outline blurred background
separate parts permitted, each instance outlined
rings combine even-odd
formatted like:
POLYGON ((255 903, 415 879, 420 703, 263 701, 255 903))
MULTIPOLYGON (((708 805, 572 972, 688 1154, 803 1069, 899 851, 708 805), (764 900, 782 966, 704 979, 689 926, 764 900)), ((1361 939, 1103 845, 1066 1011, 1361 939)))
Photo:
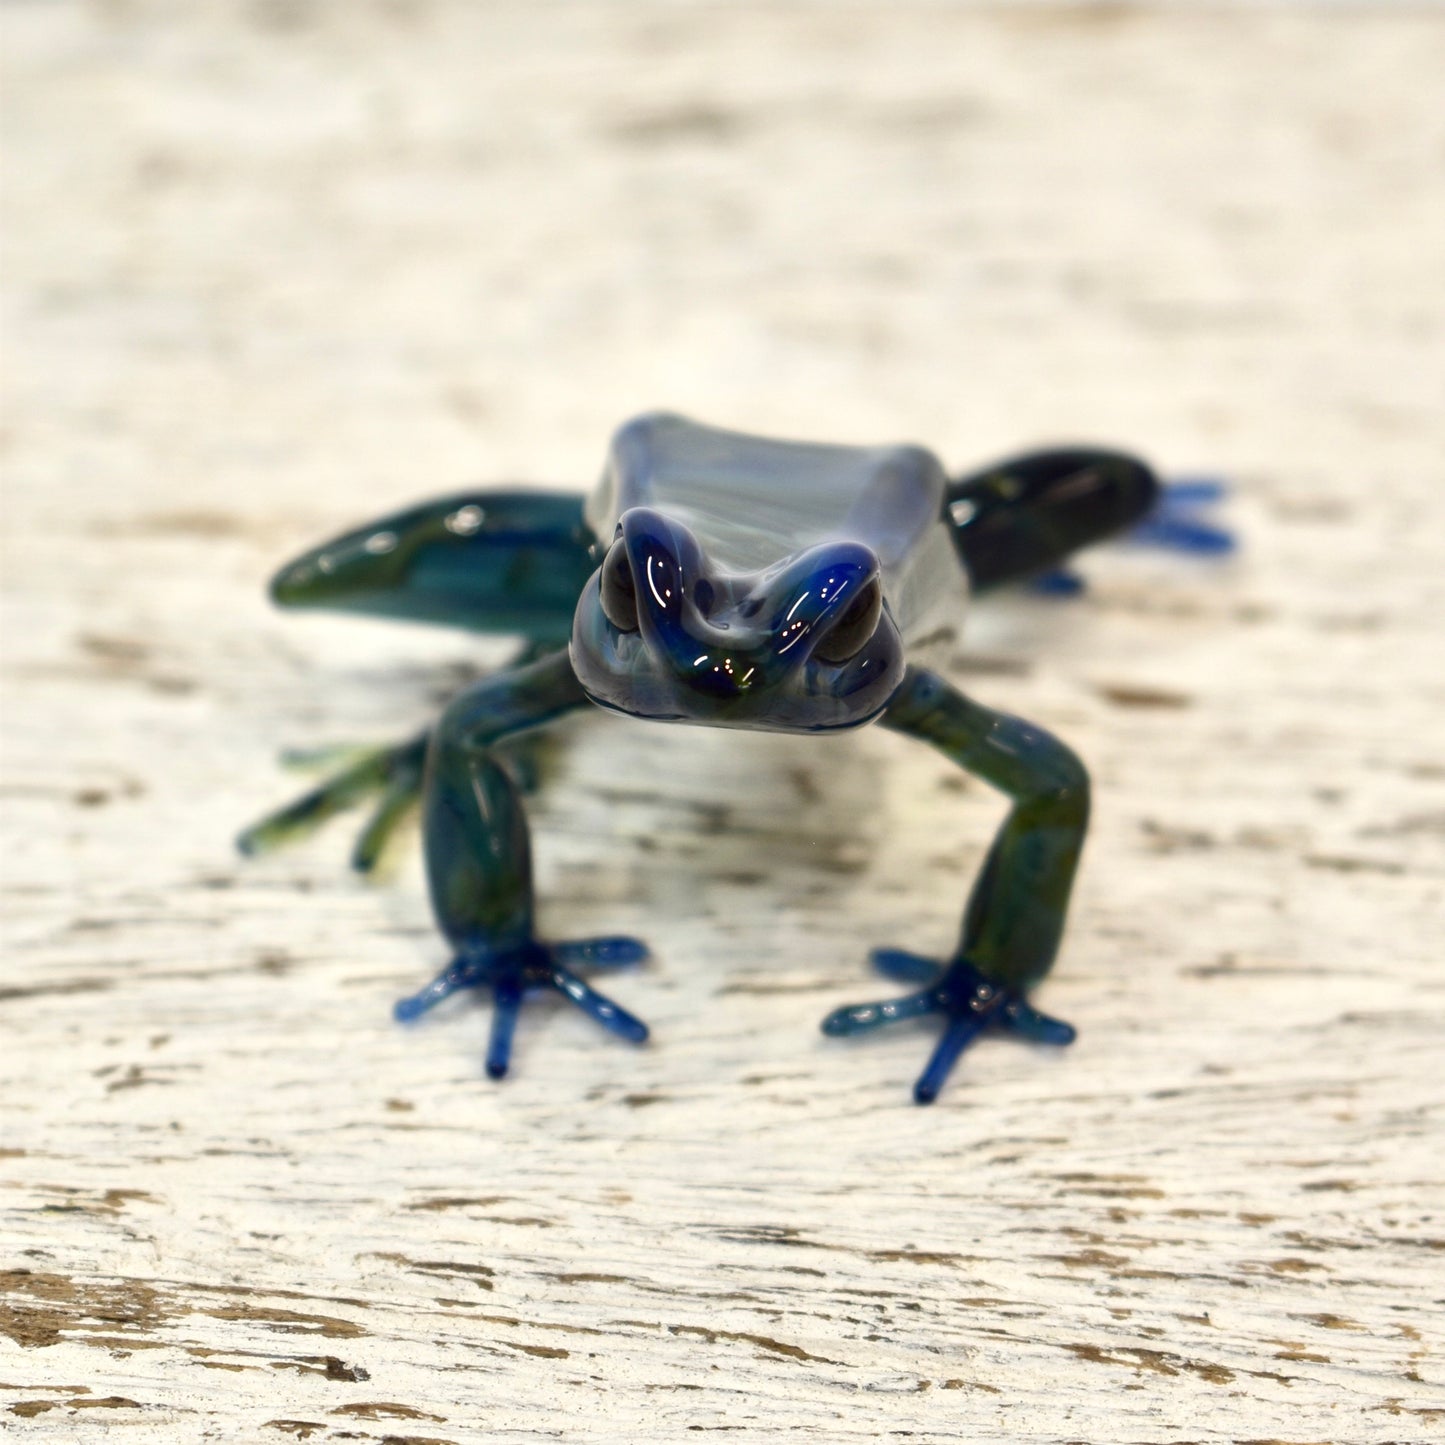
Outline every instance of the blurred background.
POLYGON ((727 424, 804 436, 923 439, 958 465, 1038 437, 1123 439, 1166 462, 1246 471, 1285 460, 1301 488, 1346 445, 1368 441, 1374 479, 1419 471, 1411 426, 1440 405, 1441 246, 1439 16, 1405 7, 821 5, 472 5, 435 0, 254 0, 208 6, 100 0, 8 5, 6 278, 13 478, 50 489, 99 486, 92 507, 142 493, 207 505, 265 491, 276 475, 354 481, 359 503, 501 472, 589 481, 617 419, 662 404, 727 424), (42 418, 64 445, 30 446, 42 418))

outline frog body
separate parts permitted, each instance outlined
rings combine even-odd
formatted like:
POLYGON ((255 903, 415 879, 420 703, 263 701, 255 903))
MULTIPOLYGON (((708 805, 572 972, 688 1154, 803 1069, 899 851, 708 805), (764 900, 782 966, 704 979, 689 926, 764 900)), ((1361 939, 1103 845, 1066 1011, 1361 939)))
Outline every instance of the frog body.
POLYGON ((424 735, 363 756, 323 785, 241 835, 245 852, 272 845, 373 792, 382 799, 356 850, 357 867, 370 868, 395 822, 419 796, 432 908, 454 955, 446 971, 395 1011, 408 1020, 460 988, 489 989, 494 1004, 488 1073, 507 1072, 517 1016, 528 991, 554 988, 622 1037, 641 1042, 647 1027, 581 979, 578 968, 638 961, 647 950, 630 937, 546 943, 535 936, 529 836, 512 740, 587 704, 646 720, 808 733, 879 724, 929 743, 1013 801, 969 898, 957 947, 939 962, 889 948, 873 954, 880 971, 916 986, 902 998, 836 1010, 823 1032, 843 1036, 925 1013, 943 1017, 943 1034, 914 1092, 920 1102, 933 1100, 960 1051, 987 1030, 1065 1044, 1073 1029, 1034 1010, 1026 996, 1053 965, 1087 824, 1090 785, 1078 757, 1046 731, 968 699, 926 666, 930 652, 954 638, 970 593, 1048 569, 1082 545, 1134 524, 1154 507, 1158 483, 1145 464, 1119 453, 1079 447, 1031 453, 952 480, 932 453, 915 446, 856 447, 786 442, 721 430, 659 412, 631 420, 616 433, 591 497, 528 490, 464 492, 421 504, 335 538, 281 569, 271 587, 279 605, 322 607, 522 636, 518 662, 466 689, 424 735))

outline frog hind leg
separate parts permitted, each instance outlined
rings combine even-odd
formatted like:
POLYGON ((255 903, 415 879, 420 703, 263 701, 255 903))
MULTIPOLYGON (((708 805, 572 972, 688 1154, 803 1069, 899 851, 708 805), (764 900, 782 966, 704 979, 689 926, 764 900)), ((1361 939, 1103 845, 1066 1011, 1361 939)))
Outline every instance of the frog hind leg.
POLYGON ((280 569, 271 582, 271 598, 282 607, 331 610, 456 627, 476 632, 521 635, 533 643, 555 647, 567 641, 578 596, 598 561, 580 495, 534 491, 483 490, 437 498, 374 520, 314 547, 280 569))
POLYGON ((520 793, 493 753, 498 741, 539 725, 587 701, 564 653, 483 681, 450 704, 432 740, 424 787, 423 826, 429 888, 435 919, 454 952, 450 964, 423 989, 395 1005, 397 1020, 409 1023, 453 993, 470 988, 490 990, 494 1006, 486 1069, 496 1079, 508 1072, 517 1017, 528 992, 556 991, 618 1036, 639 1044, 649 1032, 641 1021, 590 987, 576 972, 580 968, 636 963, 646 956, 646 946, 631 938, 610 936, 550 944, 535 937, 530 839, 520 793))
POLYGON ((1080 548, 1116 535, 1140 544, 1198 556, 1224 556, 1235 549, 1234 534, 1213 521, 1212 510, 1226 496, 1226 485, 1218 479, 1190 477, 1161 482, 1145 463, 1124 453, 1075 447, 1025 453, 950 482, 943 514, 974 591, 986 591, 1017 580, 1027 580, 1032 590, 1055 597, 1074 597, 1086 590, 1082 576, 1060 564, 1080 548))
POLYGON ((1155 506, 1161 489, 1154 473, 1145 463, 1125 453, 1072 446, 1021 454, 950 482, 945 497, 943 516, 974 591, 983 592, 1016 580, 1045 575, 1082 547, 1126 531, 1143 520, 1155 506))
MULTIPOLYGON (((1216 504, 1226 498, 1228 487, 1221 479, 1190 477, 1162 482, 1155 506, 1123 536, 1126 542, 1198 557, 1223 557, 1233 552, 1237 544, 1234 532, 1219 525, 1212 515, 1216 504)), ((1084 577, 1073 568, 1059 567, 1032 577, 1028 584, 1031 591, 1045 596, 1073 598, 1087 591, 1084 577)))
POLYGON ((239 852, 253 857, 307 836, 331 818, 376 796, 376 808, 359 836, 352 855, 352 865, 360 872, 371 872, 380 860, 385 844, 416 803, 430 732, 423 732, 398 744, 368 749, 324 749, 291 757, 301 767, 315 761, 350 755, 348 764, 296 799, 251 824, 236 839, 239 852))
MULTIPOLYGON (((423 766, 431 734, 431 728, 395 744, 376 747, 328 747, 284 752, 284 764, 301 769, 341 765, 314 787, 246 828, 237 838, 238 851, 253 857, 309 836, 330 819, 374 798, 374 808, 355 841, 350 862, 355 871, 368 875, 376 870, 393 835, 417 806, 421 793, 423 766)), ((527 734, 499 746, 496 757, 524 793, 533 793, 541 786, 546 739, 540 734, 527 734)), ((520 667, 556 651, 527 643, 508 668, 520 667)))
POLYGON ((851 1036, 903 1020, 941 1014, 945 1029, 913 1092, 917 1103, 932 1103, 961 1052, 982 1033, 1003 1031, 1036 1042, 1067 1045, 1075 1036, 1071 1026, 1033 1009, 1025 994, 1048 973, 1061 940, 1067 906, 1086 832, 1089 808, 1089 780, 1081 761, 1062 743, 1040 728, 972 701, 930 672, 912 667, 881 720, 886 727, 927 742, 1010 798, 1013 806, 995 838, 969 898, 954 955, 940 963, 896 950, 875 951, 874 965, 889 976, 919 986, 903 997, 838 1009, 822 1022, 825 1034, 851 1036))

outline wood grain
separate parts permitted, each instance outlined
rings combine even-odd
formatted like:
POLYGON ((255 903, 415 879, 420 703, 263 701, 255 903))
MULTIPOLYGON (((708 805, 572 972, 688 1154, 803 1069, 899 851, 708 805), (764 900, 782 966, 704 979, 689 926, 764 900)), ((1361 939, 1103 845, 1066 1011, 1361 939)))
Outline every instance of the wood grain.
POLYGON ((270 1441, 772 1440, 1420 1442, 1442 1429, 1441 906, 1445 887, 1445 444, 1444 25, 1439 11, 489 4, 111 4, 6 6, 4 917, 0 1083, 0 1433, 18 1440, 270 1441), (230 835, 295 785, 273 765, 278 746, 400 736, 501 649, 453 635, 269 612, 262 583, 289 550, 406 499, 494 478, 589 484, 615 421, 655 404, 786 436, 924 440, 958 467, 1033 441, 1091 437, 1234 478, 1240 559, 1217 566, 1116 549, 1092 557, 1085 602, 1013 598, 977 610, 953 675, 980 697, 1060 731, 1092 766, 1097 816, 1066 951, 1040 1002, 1081 1028, 1069 1051, 981 1046, 932 1110, 908 1103, 928 1032, 835 1043, 816 1031, 829 1008, 888 991, 863 968, 869 946, 944 950, 1002 804, 929 753, 883 733, 819 742, 587 721, 568 728, 535 816, 545 925, 555 934, 642 932, 657 960, 614 986, 656 1036, 633 1052, 558 1007, 529 1010, 505 1086, 481 1079, 485 1014, 462 1001, 411 1032, 388 1023, 389 1003, 440 964, 411 840, 379 888, 346 875, 347 827, 253 865, 231 855, 230 835))

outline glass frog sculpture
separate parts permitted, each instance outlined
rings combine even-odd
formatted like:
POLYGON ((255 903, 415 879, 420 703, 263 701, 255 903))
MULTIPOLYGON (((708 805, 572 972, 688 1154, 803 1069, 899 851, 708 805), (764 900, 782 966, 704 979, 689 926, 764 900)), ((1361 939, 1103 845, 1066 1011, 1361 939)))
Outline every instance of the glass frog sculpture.
MULTIPOLYGON (((822 1022, 825 1034, 847 1036, 920 1015, 939 1015, 943 1033, 913 1092, 919 1103, 933 1100, 962 1049, 989 1030, 1064 1045, 1075 1030, 1033 1008, 1027 996, 1053 965, 1088 822, 1089 780, 1082 762, 1047 731, 970 699, 922 664, 928 649, 952 638, 970 592, 1048 572, 1079 547, 1138 524, 1155 509, 1159 485, 1143 463, 1110 450, 1066 449, 1031 453, 953 480, 929 451, 907 445, 872 448, 783 442, 702 426, 673 414, 634 418, 614 435, 600 483, 590 498, 533 491, 477 491, 434 500, 335 538, 282 569, 271 586, 280 606, 336 609, 522 636, 527 645, 514 664, 465 690, 423 736, 361 756, 331 780, 241 835, 243 852, 265 848, 374 793, 381 800, 353 855, 357 868, 370 869, 395 823, 419 796, 431 903, 454 958, 433 982, 395 1008, 408 1021, 459 989, 490 990, 493 1007, 487 1073, 506 1073, 519 1009, 529 991, 554 988, 623 1039, 643 1041, 647 1026, 583 981, 581 970, 641 960, 646 947, 627 937, 551 942, 536 937, 529 834, 511 739, 588 705, 647 720, 810 734, 879 724, 926 742, 1012 800, 969 898, 953 955, 939 962, 889 948, 872 955, 879 971, 912 987, 901 997, 839 1009, 822 1022)), ((1212 549, 1210 530, 1156 514, 1155 523, 1198 551, 1212 549)))

